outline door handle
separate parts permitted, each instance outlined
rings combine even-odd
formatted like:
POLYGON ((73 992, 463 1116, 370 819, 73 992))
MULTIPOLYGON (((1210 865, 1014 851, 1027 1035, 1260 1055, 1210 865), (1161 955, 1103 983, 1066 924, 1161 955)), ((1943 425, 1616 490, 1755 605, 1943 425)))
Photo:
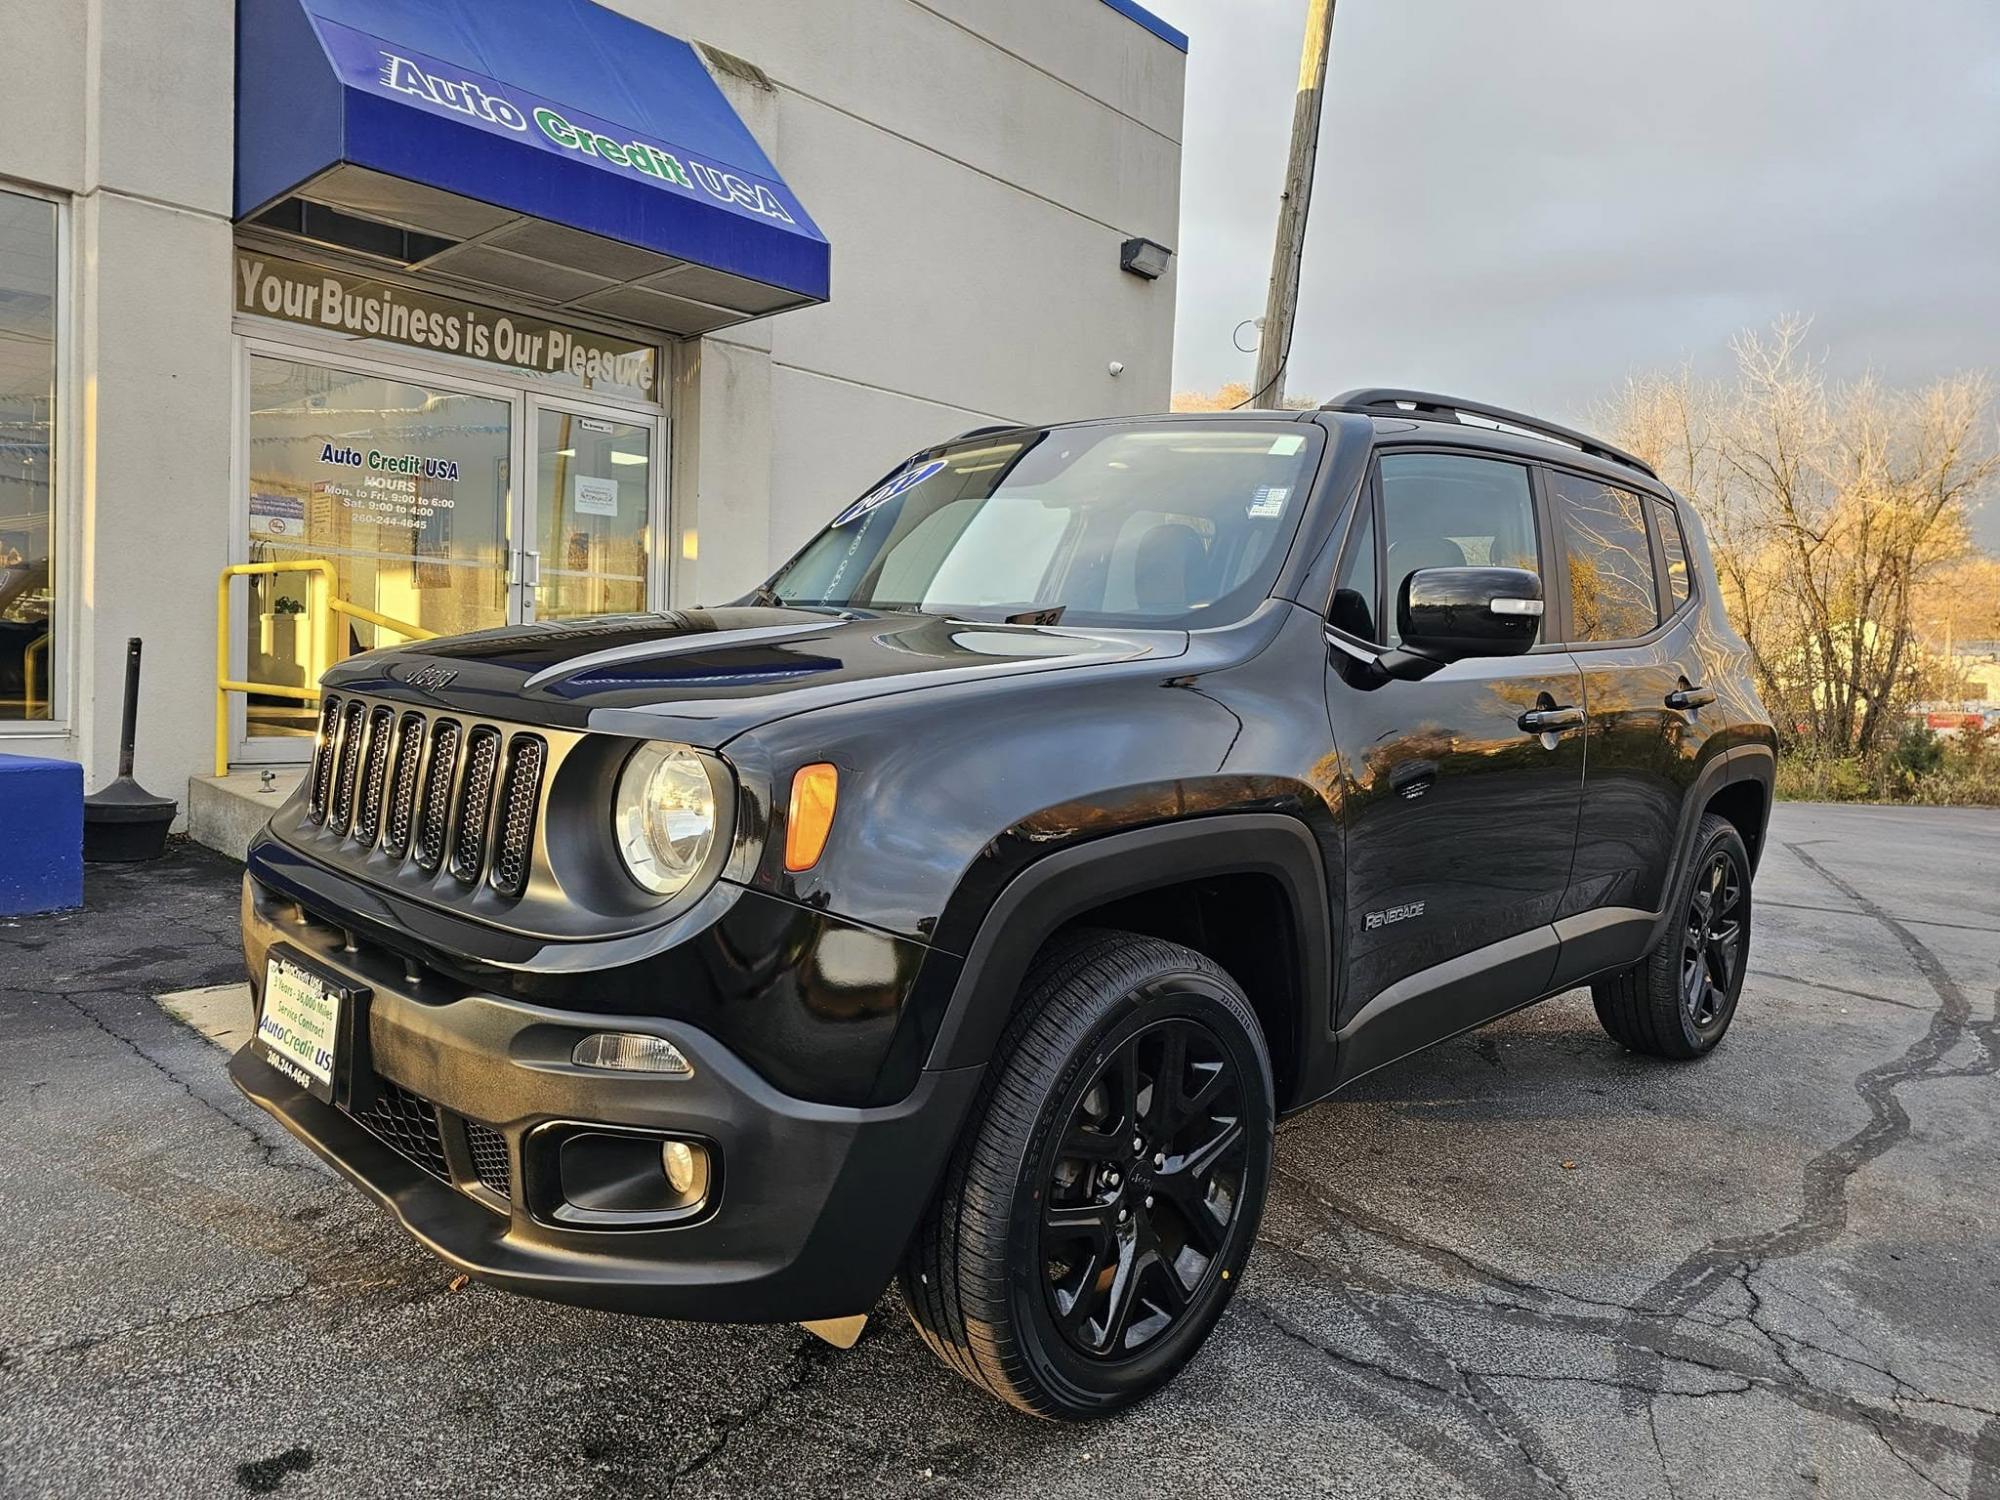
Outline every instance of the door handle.
POLYGON ((523 563, 523 583, 530 588, 538 587, 540 583, 540 551, 524 549, 522 553, 523 563))
POLYGON ((1584 713, 1581 708, 1566 705, 1562 706, 1540 707, 1523 712, 1517 722, 1522 731, 1535 734, 1550 733, 1583 725, 1584 713))
POLYGON ((1665 699, 1666 707, 1677 710, 1691 710, 1716 702, 1716 691, 1697 686, 1684 686, 1668 693, 1665 699))

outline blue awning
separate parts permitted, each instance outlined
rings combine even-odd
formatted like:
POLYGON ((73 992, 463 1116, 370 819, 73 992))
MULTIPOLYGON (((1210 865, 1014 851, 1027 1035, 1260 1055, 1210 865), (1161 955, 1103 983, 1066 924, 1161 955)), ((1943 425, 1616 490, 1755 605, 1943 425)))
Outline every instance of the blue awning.
POLYGON ((407 232, 401 259, 413 269, 522 293, 552 304, 686 334, 829 296, 830 246, 687 43, 585 0, 239 0, 235 215, 299 232, 298 202, 407 232))

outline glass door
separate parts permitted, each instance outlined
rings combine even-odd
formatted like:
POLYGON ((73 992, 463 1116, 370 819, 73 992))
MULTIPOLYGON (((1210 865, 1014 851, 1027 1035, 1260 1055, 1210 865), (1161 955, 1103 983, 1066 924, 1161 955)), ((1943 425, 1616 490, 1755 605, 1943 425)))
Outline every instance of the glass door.
POLYGON ((657 534, 662 493, 657 421, 633 413, 554 402, 531 397, 532 480, 523 535, 530 539, 518 575, 522 618, 550 620, 645 611, 655 596, 653 538, 657 534))
MULTIPOLYGON (((510 618, 509 552, 517 396, 254 351, 248 359, 247 560, 272 563, 322 558, 334 567, 334 596, 379 618, 441 636, 507 624, 510 618)), ((405 634, 352 612, 336 616, 331 661, 307 611, 311 593, 302 571, 251 577, 244 646, 248 680, 297 688, 316 684, 318 673, 348 655, 405 640, 405 634)), ((273 695, 250 696, 243 730, 248 742, 310 738, 316 725, 313 706, 273 695)))

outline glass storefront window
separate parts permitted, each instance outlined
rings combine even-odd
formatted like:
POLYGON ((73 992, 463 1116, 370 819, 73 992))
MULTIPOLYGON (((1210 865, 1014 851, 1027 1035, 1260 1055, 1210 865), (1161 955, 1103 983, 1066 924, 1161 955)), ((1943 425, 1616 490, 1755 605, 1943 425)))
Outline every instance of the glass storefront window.
POLYGON ((53 513, 56 418, 57 210, 52 202, 0 190, 0 721, 45 721, 54 718, 56 655, 51 649, 55 614, 53 513))
MULTIPOLYGON (((250 361, 248 556, 253 563, 323 558, 335 567, 335 596, 392 620, 445 636, 508 622, 507 550, 513 402, 276 357, 255 354, 250 361)), ((297 687, 313 686, 325 665, 313 625, 307 574, 282 574, 251 580, 247 665, 250 680, 297 687)), ((250 735, 310 735, 312 706, 253 694, 248 709, 250 735)), ((404 636, 351 616, 337 618, 333 658, 399 642, 404 636)))
POLYGON ((544 620, 644 610, 649 549, 651 426, 543 409, 537 415, 537 466, 536 507, 540 525, 538 580, 534 604, 536 618, 544 620))

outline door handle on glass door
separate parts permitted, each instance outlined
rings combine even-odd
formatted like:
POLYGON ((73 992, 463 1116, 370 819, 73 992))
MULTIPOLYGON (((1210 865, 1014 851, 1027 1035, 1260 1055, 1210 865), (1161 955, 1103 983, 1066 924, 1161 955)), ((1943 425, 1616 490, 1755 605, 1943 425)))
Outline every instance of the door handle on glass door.
POLYGON ((1584 722, 1584 711, 1574 705, 1540 707, 1523 712, 1518 719, 1518 726, 1522 731, 1530 733, 1548 733, 1579 726, 1584 722))
POLYGON ((1685 685, 1668 693, 1665 700, 1666 706, 1676 710, 1691 710, 1716 702, 1717 693, 1704 687, 1685 685))
POLYGON ((522 579, 524 585, 531 588, 538 587, 540 582, 539 571, 540 555, 538 551, 524 549, 521 554, 523 560, 522 579))

